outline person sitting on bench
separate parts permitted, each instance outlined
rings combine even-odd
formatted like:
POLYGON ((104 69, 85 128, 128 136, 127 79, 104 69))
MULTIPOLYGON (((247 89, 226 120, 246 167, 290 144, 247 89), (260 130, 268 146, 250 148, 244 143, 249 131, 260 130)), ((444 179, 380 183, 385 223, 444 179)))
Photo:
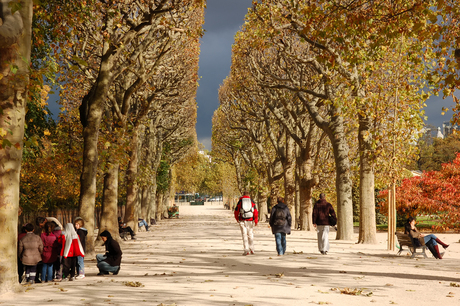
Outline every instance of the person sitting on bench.
POLYGON ((132 229, 124 223, 123 222, 121 218, 122 217, 118 217, 119 230, 119 234, 125 233, 126 232, 130 234, 132 239, 135 240, 135 235, 132 229))
POLYGON ((149 231, 149 227, 147 222, 143 219, 142 218, 138 218, 139 229, 140 228, 143 226, 145 226, 146 231, 149 231))
POLYGON ((421 234, 415 226, 416 222, 416 219, 412 217, 409 217, 405 226, 405 234, 407 234, 411 237, 413 242, 416 246, 421 244, 418 238, 422 238, 425 244, 431 252, 436 259, 442 259, 442 255, 439 251, 438 244, 440 244, 445 249, 450 246, 444 243, 438 238, 433 234, 425 235, 421 234))

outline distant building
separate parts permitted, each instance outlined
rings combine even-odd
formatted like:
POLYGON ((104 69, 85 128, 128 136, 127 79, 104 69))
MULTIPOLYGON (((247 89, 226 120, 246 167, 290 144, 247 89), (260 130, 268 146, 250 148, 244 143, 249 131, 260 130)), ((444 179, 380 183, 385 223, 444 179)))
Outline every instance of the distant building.
POLYGON ((448 121, 444 121, 442 127, 444 138, 445 138, 452 134, 454 130, 459 132, 460 128, 458 125, 452 125, 452 123, 448 121))

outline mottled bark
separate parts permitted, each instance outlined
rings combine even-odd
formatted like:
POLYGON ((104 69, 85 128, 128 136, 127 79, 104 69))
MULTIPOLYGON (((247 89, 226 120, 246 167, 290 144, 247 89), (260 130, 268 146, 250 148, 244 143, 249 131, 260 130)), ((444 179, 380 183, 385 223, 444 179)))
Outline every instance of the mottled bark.
POLYGON ((99 228, 99 233, 105 230, 109 231, 115 239, 120 240, 119 236, 117 215, 118 213, 118 181, 119 163, 109 163, 106 171, 104 175, 103 197, 102 200, 102 214, 100 223, 99 228))
POLYGON ((350 178, 350 174, 349 149, 345 133, 344 120, 341 114, 343 110, 333 105, 330 106, 328 112, 331 116, 327 122, 321 115, 315 99, 310 100, 307 96, 299 93, 298 96, 307 108, 310 115, 315 124, 326 133, 331 143, 333 149, 334 159, 336 167, 336 183, 337 205, 337 228, 338 228, 336 240, 353 240, 353 218, 352 195, 352 182, 350 178))
POLYGON ((300 219, 300 229, 310 231, 314 230, 312 219, 312 210, 313 210, 311 198, 312 198, 312 191, 314 187, 318 184, 318 179, 312 175, 313 167, 313 161, 310 152, 309 141, 308 143, 306 140, 301 142, 301 146, 299 148, 299 156, 298 161, 299 175, 300 219))
MULTIPOLYGON (((294 142, 293 140, 286 131, 285 144, 285 158, 283 162, 284 178, 285 199, 285 203, 288 207, 292 216, 295 218, 296 214, 295 199, 295 154, 294 142)), ((292 223, 292 228, 295 228, 295 219, 292 223)))
POLYGON ((163 197, 163 193, 159 192, 156 196, 156 203, 157 208, 156 215, 156 220, 158 221, 163 219, 164 215, 163 197))
POLYGON ((371 136, 370 129, 371 123, 369 117, 359 115, 359 127, 358 138, 360 158, 360 215, 359 237, 358 242, 360 243, 373 244, 377 244, 376 231, 375 202, 374 179, 374 173, 370 158, 370 154, 372 149, 371 144, 371 136))
POLYGON ((0 294, 20 290, 17 271, 17 228, 19 201, 20 176, 23 146, 25 109, 27 102, 29 75, 29 66, 31 46, 32 0, 21 1, 22 8, 12 16, 8 3, 11 1, 0 0, 0 109, 0 128, 1 132, 0 137, 2 141, 0 149, 0 230, 2 234, 0 241, 0 294), (14 74, 10 68, 16 66, 17 70, 14 74))
POLYGON ((142 140, 141 135, 145 129, 145 125, 140 125, 134 129, 132 137, 130 144, 129 159, 126 178, 127 184, 127 197, 126 210, 124 222, 133 229, 133 231, 137 232, 138 226, 138 217, 140 205, 139 204, 139 187, 137 181, 138 172, 139 156, 139 149, 142 140))
POLYGON ((141 207, 140 211, 139 218, 145 219, 148 222, 148 207, 150 200, 150 195, 149 190, 150 186, 142 186, 144 187, 140 188, 141 201, 141 207))
POLYGON ((265 222, 266 220, 266 215, 268 214, 268 210, 267 205, 268 196, 267 192, 263 191, 259 193, 258 201, 259 211, 259 221, 261 222, 265 222))
MULTIPOLYGON (((95 228, 94 221, 94 216, 96 193, 96 179, 98 163, 98 140, 99 130, 104 109, 104 104, 112 77, 111 72, 113 65, 113 61, 109 43, 104 42, 103 52, 98 77, 92 89, 87 97, 87 111, 82 120, 85 124, 83 128, 83 162, 81 178, 79 209, 80 216, 85 220, 85 226, 89 233, 93 233, 95 228)), ((89 235, 86 244, 86 254, 94 254, 94 239, 89 235)))
MULTIPOLYGON (((353 220, 352 197, 352 182, 350 178, 350 167, 348 155, 349 153, 349 149, 343 128, 343 123, 339 124, 333 123, 333 129, 334 131, 331 136, 328 135, 333 147, 334 157, 336 168, 336 181, 337 203, 337 240, 353 240, 353 220)), ((344 120, 342 119, 336 118, 339 122, 344 120)))

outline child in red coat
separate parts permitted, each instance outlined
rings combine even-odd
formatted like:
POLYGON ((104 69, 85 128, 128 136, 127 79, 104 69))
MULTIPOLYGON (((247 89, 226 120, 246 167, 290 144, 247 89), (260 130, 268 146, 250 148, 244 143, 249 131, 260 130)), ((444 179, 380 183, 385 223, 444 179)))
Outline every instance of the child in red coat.
POLYGON ((72 281, 75 280, 77 257, 84 256, 84 252, 81 243, 72 223, 66 223, 63 236, 62 234, 59 239, 62 246, 61 252, 61 256, 63 256, 63 280, 68 280, 72 281))

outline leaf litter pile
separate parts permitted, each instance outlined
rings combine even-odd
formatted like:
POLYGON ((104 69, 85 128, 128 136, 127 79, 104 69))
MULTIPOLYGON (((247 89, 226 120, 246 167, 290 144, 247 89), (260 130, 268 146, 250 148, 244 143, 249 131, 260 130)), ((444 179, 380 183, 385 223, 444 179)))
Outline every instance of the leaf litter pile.
POLYGON ((332 291, 338 291, 342 294, 353 295, 357 296, 360 295, 367 296, 371 296, 374 294, 371 292, 366 293, 365 294, 364 289, 353 288, 355 289, 349 288, 342 288, 344 289, 338 288, 331 288, 332 291))

